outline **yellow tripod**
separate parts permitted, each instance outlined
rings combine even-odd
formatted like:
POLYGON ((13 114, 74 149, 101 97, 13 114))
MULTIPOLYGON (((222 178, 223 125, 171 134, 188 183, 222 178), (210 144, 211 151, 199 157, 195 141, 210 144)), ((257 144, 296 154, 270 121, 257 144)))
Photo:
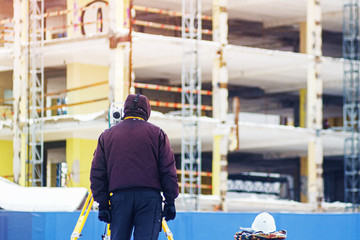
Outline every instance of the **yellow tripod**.
POLYGON ((169 228, 165 219, 164 217, 162 220, 162 228, 168 240, 174 240, 173 235, 169 228))
MULTIPOLYGON (((86 221, 92 207, 94 200, 91 192, 90 192, 86 200, 81 212, 78 220, 71 236, 71 240, 76 240, 82 236, 82 234, 81 233, 86 221)), ((168 240, 174 240, 173 235, 169 228, 165 219, 164 217, 162 220, 162 228, 168 240)), ((111 231, 110 230, 110 224, 107 224, 106 230, 104 235, 102 235, 102 239, 105 240, 110 240, 111 231)))
MULTIPOLYGON (((92 207, 94 200, 92 194, 92 192, 90 192, 86 200, 79 217, 73 232, 71 236, 71 240, 76 240, 82 236, 82 234, 81 233, 86 221, 92 207)), ((107 238, 102 237, 105 240, 105 239, 110 239, 110 233, 109 224, 106 225, 108 225, 107 228, 108 229, 106 235, 107 238)))

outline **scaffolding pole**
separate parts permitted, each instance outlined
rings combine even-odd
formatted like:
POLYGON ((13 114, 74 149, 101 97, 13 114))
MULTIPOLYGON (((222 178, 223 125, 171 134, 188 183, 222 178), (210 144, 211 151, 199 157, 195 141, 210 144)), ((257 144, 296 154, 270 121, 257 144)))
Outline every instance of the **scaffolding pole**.
POLYGON ((343 56, 345 60, 344 62, 343 85, 343 96, 344 102, 343 109, 344 131, 349 132, 350 136, 345 139, 344 144, 344 176, 345 202, 351 203, 353 211, 357 211, 360 203, 360 150, 359 146, 360 118, 360 113, 359 109, 360 105, 360 98, 359 94, 360 90, 360 77, 359 73, 360 67, 359 60, 360 56, 359 47, 359 4, 358 0, 346 0, 343 9, 343 56))
POLYGON ((28 53, 28 67, 29 77, 28 91, 27 132, 27 162, 26 172, 27 184, 29 186, 44 186, 43 177, 43 151, 44 147, 43 134, 44 100, 44 60, 43 56, 44 36, 44 20, 43 16, 44 12, 44 0, 31 0, 29 3, 29 30, 28 53))
POLYGON ((182 30, 183 48, 182 71, 182 135, 181 158, 181 192, 184 197, 186 207, 190 210, 200 210, 199 197, 201 190, 201 144, 199 124, 199 119, 201 115, 201 71, 199 61, 199 43, 201 40, 201 0, 182 0, 182 30), (194 204, 189 204, 190 201, 194 201, 194 204))

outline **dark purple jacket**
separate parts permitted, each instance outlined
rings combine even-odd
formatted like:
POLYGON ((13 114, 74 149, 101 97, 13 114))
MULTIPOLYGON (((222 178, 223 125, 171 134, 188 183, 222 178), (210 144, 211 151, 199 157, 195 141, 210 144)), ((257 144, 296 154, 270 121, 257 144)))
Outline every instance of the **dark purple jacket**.
POLYGON ((129 95, 125 103, 125 120, 119 123, 102 133, 99 138, 97 147, 95 151, 90 174, 91 188, 94 198, 99 204, 107 203, 109 197, 109 193, 114 191, 128 188, 145 187, 156 189, 162 191, 167 202, 173 202, 178 195, 179 191, 174 156, 167 135, 158 127, 146 121, 149 117, 151 111, 149 103, 146 97, 141 94, 135 108, 133 108, 134 99, 135 95, 129 95))

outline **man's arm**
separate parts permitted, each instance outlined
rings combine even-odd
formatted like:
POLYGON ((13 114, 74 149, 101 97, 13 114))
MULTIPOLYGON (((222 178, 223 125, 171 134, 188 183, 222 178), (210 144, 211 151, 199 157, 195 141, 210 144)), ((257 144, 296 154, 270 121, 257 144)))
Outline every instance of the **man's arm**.
POLYGON ((108 187, 109 186, 107 172, 107 165, 105 157, 103 141, 102 137, 104 135, 100 135, 98 142, 97 148, 96 148, 93 159, 90 174, 90 179, 91 185, 90 187, 93 194, 94 200, 98 202, 101 205, 108 205, 109 198, 108 187))
POLYGON ((170 144, 169 140, 166 134, 160 129, 159 142, 159 163, 158 161, 159 169, 160 181, 165 200, 168 204, 173 204, 179 193, 178 181, 175 162, 175 158, 172 150, 170 144))

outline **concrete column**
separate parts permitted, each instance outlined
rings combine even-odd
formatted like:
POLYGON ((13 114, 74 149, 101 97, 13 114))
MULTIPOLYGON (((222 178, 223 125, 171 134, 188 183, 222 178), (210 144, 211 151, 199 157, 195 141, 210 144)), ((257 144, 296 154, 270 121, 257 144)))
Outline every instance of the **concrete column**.
POLYGON ((228 172, 228 164, 227 160, 228 146, 228 138, 229 134, 227 126, 223 125, 222 128, 220 125, 215 131, 213 137, 213 152, 212 175, 212 194, 219 196, 221 201, 220 204, 220 209, 227 212, 227 207, 225 203, 226 199, 227 188, 228 172))
POLYGON ((27 94, 26 90, 28 85, 27 72, 27 58, 24 50, 21 46, 26 44, 28 37, 27 31, 28 27, 28 1, 20 0, 13 0, 14 18, 14 59, 13 82, 13 95, 14 99, 13 106, 14 110, 13 121, 13 165, 14 181, 24 186, 25 186, 25 160, 27 153, 25 137, 23 128, 25 124, 26 114, 26 98, 27 94))
POLYGON ((126 57, 129 56, 129 27, 128 29, 129 24, 127 24, 129 17, 129 12, 130 0, 123 0, 119 1, 113 0, 109 0, 110 14, 110 35, 109 39, 110 45, 110 59, 109 82, 109 102, 125 102, 126 97, 129 93, 130 86, 128 69, 129 65, 126 57))
POLYGON ((302 53, 307 53, 307 22, 302 22, 300 23, 299 34, 299 52, 302 53))
POLYGON ((306 97, 306 116, 305 125, 306 127, 314 130, 314 137, 308 144, 308 153, 306 165, 303 159, 302 162, 307 167, 303 174, 307 174, 306 178, 307 180, 306 195, 301 198, 313 204, 317 204, 318 208, 321 208, 321 203, 323 200, 323 178, 322 176, 323 170, 322 166, 323 162, 323 147, 321 135, 320 133, 322 128, 323 115, 322 106, 323 84, 320 73, 322 50, 322 33, 320 0, 307 0, 307 15, 306 28, 303 23, 300 28, 301 32, 301 45, 300 50, 312 56, 308 66, 306 97))
POLYGON ((308 203, 308 174, 308 157, 300 157, 300 201, 303 203, 308 203))
POLYGON ((70 177, 68 185, 72 187, 84 187, 89 189, 90 185, 90 175, 91 163, 93 158, 93 154, 96 148, 97 144, 97 139, 88 139, 73 137, 75 138, 66 139, 66 160, 70 174, 69 173, 70 177))
POLYGON ((12 141, 4 140, 0 140, 0 151, 2 154, 0 164, 0 176, 4 177, 11 181, 14 179, 13 176, 13 153, 10 149, 12 148, 13 144, 13 142, 12 141))
MULTIPOLYGON (((300 197, 300 201, 306 203, 308 202, 308 174, 309 176, 308 169, 308 157, 301 157, 300 160, 300 182, 301 186, 300 197)), ((300 99, 299 100, 299 127, 304 128, 305 128, 306 112, 306 107, 307 89, 301 89, 299 92, 300 99)), ((307 29, 303 27, 302 28, 301 27, 302 31, 307 29)), ((307 35, 303 33, 302 33, 301 35, 307 35)))
POLYGON ((221 140, 223 136, 221 135, 214 135, 213 138, 213 148, 212 171, 212 195, 215 195, 220 196, 220 174, 221 168, 220 163, 221 163, 220 144, 221 140))
POLYGON ((67 9, 71 11, 66 15, 67 19, 67 27, 68 25, 67 32, 67 37, 72 38, 81 36, 81 26, 78 24, 82 23, 80 22, 81 12, 80 10, 76 10, 86 5, 87 1, 83 1, 82 2, 82 6, 79 0, 66 0, 67 5, 67 9))
MULTIPOLYGON (((108 85, 105 84, 74 91, 67 93, 67 103, 71 104, 83 102, 89 102, 85 104, 68 107, 67 112, 69 115, 76 114, 85 114, 97 112, 108 109, 109 104, 107 100, 108 91, 109 91, 108 85), (97 99, 104 99, 98 102, 97 99)), ((76 87, 87 86, 101 82, 106 80, 108 76, 109 68, 106 66, 93 65, 80 63, 70 63, 66 65, 66 85, 67 89, 78 88, 76 87)))
POLYGON ((300 97, 299 104, 299 127, 304 128, 305 128, 306 122, 305 124, 306 116, 306 103, 307 93, 307 89, 301 89, 299 92, 300 97))
POLYGON ((214 188, 213 193, 215 195, 220 195, 221 203, 221 209, 226 211, 225 199, 227 190, 227 182, 228 176, 227 169, 228 161, 227 163, 228 145, 228 131, 226 124, 226 119, 228 111, 228 72, 226 64, 225 49, 228 43, 227 39, 228 35, 228 25, 227 0, 213 0, 213 41, 218 43, 218 48, 214 60, 212 77, 213 95, 213 117, 220 120, 220 125, 215 131, 213 143, 213 179, 212 183, 214 188))
POLYGON ((227 4, 227 0, 213 0, 213 41, 218 43, 219 46, 216 53, 213 66, 212 80, 213 90, 213 117, 219 119, 223 122, 227 121, 226 120, 226 116, 228 111, 228 72, 226 62, 225 49, 228 43, 227 39, 228 33, 228 26, 227 19, 228 21, 227 4))

